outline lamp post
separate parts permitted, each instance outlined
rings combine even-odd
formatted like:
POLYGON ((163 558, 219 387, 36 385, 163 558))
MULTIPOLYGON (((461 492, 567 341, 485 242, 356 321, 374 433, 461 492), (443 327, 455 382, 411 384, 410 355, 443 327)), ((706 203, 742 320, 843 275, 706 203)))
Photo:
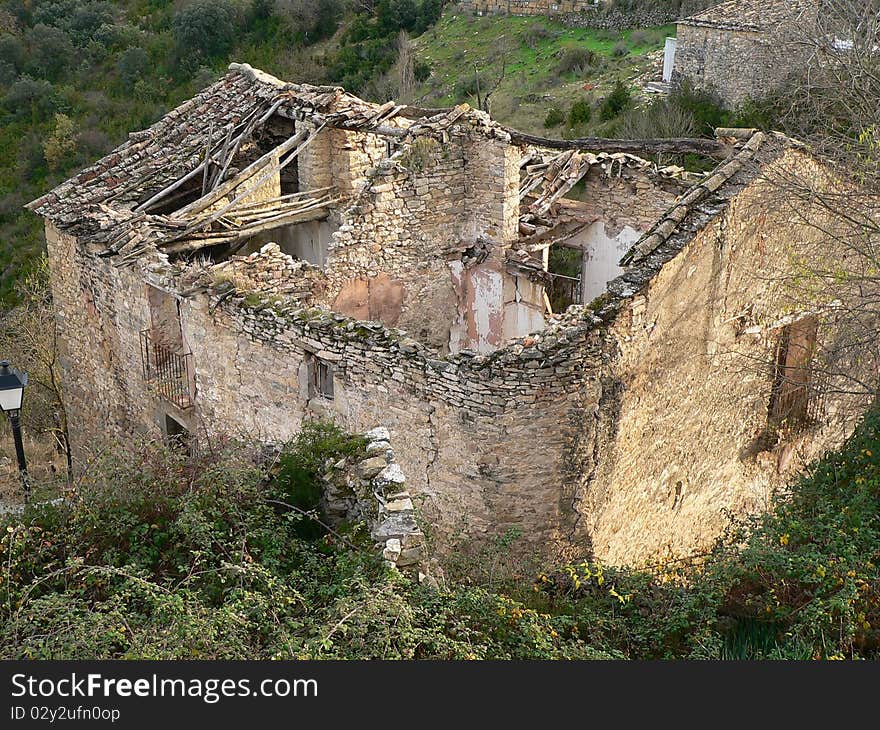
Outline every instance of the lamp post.
POLYGON ((20 426, 20 417, 24 388, 27 383, 27 373, 20 374, 9 366, 8 361, 0 361, 0 408, 9 418, 13 434, 18 465, 25 501, 29 501, 30 495, 30 488, 20 426))

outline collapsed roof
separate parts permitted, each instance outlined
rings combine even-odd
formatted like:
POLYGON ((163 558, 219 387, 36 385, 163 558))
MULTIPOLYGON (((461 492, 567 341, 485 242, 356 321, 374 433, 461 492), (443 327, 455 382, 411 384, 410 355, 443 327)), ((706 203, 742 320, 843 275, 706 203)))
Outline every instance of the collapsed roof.
POLYGON ((633 264, 648 257, 682 227, 707 224, 712 199, 723 196, 725 186, 743 177, 745 164, 763 143, 765 136, 731 129, 712 139, 609 140, 605 139, 550 140, 508 129, 466 105, 440 110, 420 109, 391 102, 374 105, 336 87, 287 83, 245 64, 232 64, 224 77, 172 111, 148 129, 131 133, 126 143, 26 207, 97 248, 100 255, 115 256, 120 264, 138 257, 148 247, 171 254, 195 251, 209 245, 235 242, 271 228, 326 216, 329 208, 345 203, 330 186, 255 200, 250 194, 264 179, 284 168, 325 128, 375 133, 405 144, 424 134, 446 143, 451 126, 466 123, 485 137, 502 139, 521 148, 520 241, 508 250, 508 260, 519 268, 536 269, 534 250, 582 225, 576 214, 567 216, 565 194, 592 169, 601 169, 608 178, 625 170, 647 170, 655 179, 675 183, 678 203, 640 239, 622 263, 633 264), (710 175, 696 175, 674 166, 661 167, 633 153, 695 152, 727 159, 710 175), (167 204, 189 187, 193 195, 169 210, 167 204), (280 120, 309 122, 277 129, 280 120), (269 140, 267 145, 254 144, 263 136, 269 140))

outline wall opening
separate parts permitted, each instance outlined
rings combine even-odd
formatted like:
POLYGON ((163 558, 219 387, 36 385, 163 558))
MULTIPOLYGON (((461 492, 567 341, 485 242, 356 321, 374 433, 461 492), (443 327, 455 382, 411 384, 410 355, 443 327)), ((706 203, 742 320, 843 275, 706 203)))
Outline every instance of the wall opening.
POLYGON ((188 453, 192 453, 192 438, 189 430, 185 425, 169 414, 165 414, 164 419, 164 431, 166 444, 170 447, 180 449, 188 453))
POLYGON ((174 296, 155 287, 147 285, 147 291, 150 314, 150 334, 154 343, 178 353, 183 351, 183 343, 178 300, 174 296))
POLYGON ((568 247, 560 245, 553 245, 549 251, 549 257, 547 266, 550 280, 546 290, 551 309, 554 313, 563 311, 573 304, 582 304, 582 285, 583 251, 579 248, 568 247))
POLYGON ((190 382, 190 353, 185 351, 180 320, 179 303, 175 297, 159 289, 147 285, 147 296, 150 314, 150 327, 140 332, 140 342, 143 376, 145 380, 153 384, 160 396, 182 409, 189 408, 192 404, 190 382))
POLYGON ((771 428, 795 432, 802 430, 816 419, 815 407, 817 391, 812 370, 812 360, 815 352, 818 324, 816 317, 805 317, 782 328, 776 345, 774 382, 768 409, 768 423, 771 428))
POLYGON ((322 398, 326 400, 334 400, 334 368, 333 364, 322 359, 311 353, 307 353, 306 362, 308 371, 308 382, 309 398, 322 398))

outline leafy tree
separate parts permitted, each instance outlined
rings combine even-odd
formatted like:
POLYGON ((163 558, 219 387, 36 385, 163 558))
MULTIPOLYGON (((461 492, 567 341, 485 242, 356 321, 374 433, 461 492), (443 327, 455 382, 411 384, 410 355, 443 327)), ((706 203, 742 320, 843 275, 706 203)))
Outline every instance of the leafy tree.
POLYGON ((196 0, 181 9, 174 17, 173 29, 179 55, 183 58, 199 57, 214 58, 228 53, 234 45, 237 28, 236 8, 229 0, 196 0))
POLYGON ((275 5, 276 11, 288 24, 292 30, 308 41, 314 41, 332 34, 336 29, 338 20, 344 8, 342 0, 276 0, 275 5))
POLYGON ((112 4, 103 0, 78 6, 66 22, 65 26, 74 42, 81 47, 87 45, 89 41, 95 38, 102 27, 113 25, 115 12, 112 4))
POLYGON ((38 24, 28 31, 27 38, 29 50, 27 67, 35 76, 52 81, 59 80, 69 69, 76 54, 71 40, 63 30, 43 24, 38 24))
POLYGON ((5 62, 19 73, 24 66, 26 55, 25 47, 20 38, 11 34, 5 34, 0 37, 0 61, 5 62))
POLYGON ((130 86, 146 74, 150 65, 150 61, 148 53, 143 49, 139 47, 131 47, 123 51, 118 60, 116 66, 120 79, 125 86, 130 86))
POLYGON ((56 171, 62 169, 71 156, 77 151, 77 140, 73 121, 66 114, 55 113, 55 126, 53 131, 43 144, 44 155, 50 170, 56 171))
POLYGON ((44 80, 37 80, 25 75, 12 85, 5 96, 3 102, 5 108, 16 118, 30 117, 36 121, 48 118, 58 106, 57 96, 51 83, 44 80))

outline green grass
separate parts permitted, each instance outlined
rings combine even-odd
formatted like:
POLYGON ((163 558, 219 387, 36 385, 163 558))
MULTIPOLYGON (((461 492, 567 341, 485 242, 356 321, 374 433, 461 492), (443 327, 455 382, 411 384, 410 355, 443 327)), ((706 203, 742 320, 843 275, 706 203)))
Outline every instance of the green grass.
MULTIPOLYGON (((644 73, 650 62, 646 55, 662 49, 665 37, 675 33, 674 26, 615 32, 585 28, 568 28, 561 23, 547 18, 505 16, 470 17, 448 9, 436 25, 416 40, 417 58, 432 67, 432 76, 417 88, 416 103, 426 106, 451 106, 464 101, 475 106, 477 102, 473 89, 474 63, 479 68, 482 90, 494 85, 504 66, 504 78, 492 96, 491 113, 498 121, 534 133, 544 133, 543 122, 549 106, 557 106, 567 113, 573 101, 586 98, 594 103, 608 92, 618 78, 632 80, 644 73), (586 49, 596 55, 594 63, 582 72, 560 72, 560 62, 567 49, 586 49), (628 55, 615 57, 614 50, 620 43, 626 46, 628 55)), ((599 120, 581 129, 569 131, 581 133, 599 132, 599 120)), ((566 133, 560 128, 555 134, 566 133)))

